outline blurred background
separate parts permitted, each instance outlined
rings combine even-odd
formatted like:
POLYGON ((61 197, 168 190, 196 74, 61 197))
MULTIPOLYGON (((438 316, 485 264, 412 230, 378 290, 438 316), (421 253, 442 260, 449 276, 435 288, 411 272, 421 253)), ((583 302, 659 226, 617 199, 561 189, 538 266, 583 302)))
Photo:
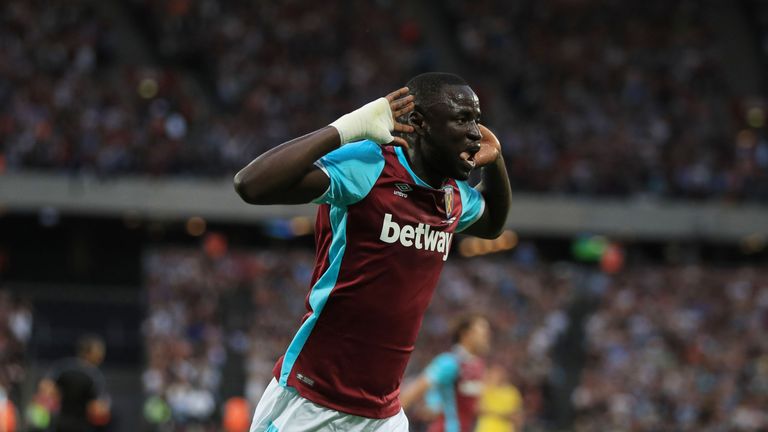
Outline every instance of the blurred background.
MULTIPOLYGON (((313 262, 313 207, 251 207, 239 201, 230 182, 235 172, 264 150, 329 123, 338 116, 401 85, 418 72, 449 70, 464 76, 480 96, 485 122, 501 139, 515 197, 506 232, 495 242, 463 237, 456 242, 427 315, 407 375, 417 375, 435 354, 450 348, 450 323, 465 310, 484 311, 494 327, 493 351, 487 363, 501 366, 523 400, 509 409, 524 412, 526 431, 768 431, 768 99, 768 3, 759 0, 645 1, 589 0, 308 1, 216 0, 3 0, 0 4, 0 431, 45 431, 58 407, 42 385, 75 350, 82 335, 96 335, 106 342, 103 397, 111 403, 111 415, 97 420, 102 431, 242 431, 271 375, 271 368, 299 326, 313 262)), ((413 431, 425 428, 419 413, 411 414, 413 431)))

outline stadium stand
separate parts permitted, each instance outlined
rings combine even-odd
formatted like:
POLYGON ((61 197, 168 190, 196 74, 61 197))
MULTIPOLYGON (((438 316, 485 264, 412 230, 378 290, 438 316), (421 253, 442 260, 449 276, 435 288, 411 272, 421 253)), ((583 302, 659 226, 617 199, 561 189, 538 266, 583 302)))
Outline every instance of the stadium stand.
MULTIPOLYGON (((136 173, 167 175, 223 176, 232 173, 254 155, 286 139, 311 131, 337 115, 384 92, 414 73, 439 66, 437 54, 428 48, 420 20, 403 13, 399 2, 354 2, 344 7, 296 0, 286 7, 244 2, 132 1, 137 16, 152 18, 139 27, 165 66, 142 65, 113 67, 114 43, 109 21, 100 18, 86 0, 79 0, 64 13, 46 9, 43 27, 32 26, 32 18, 39 15, 41 2, 5 3, 3 38, 7 61, 0 71, 2 157, 7 170, 37 168, 117 174, 136 173), (190 81, 201 83, 209 97, 191 89, 190 81), (80 102, 75 110, 64 109, 75 97, 80 102), (112 75, 111 85, 94 77, 112 75)), ((611 2, 519 2, 512 8, 504 2, 488 0, 477 2, 450 1, 444 7, 456 48, 483 98, 501 98, 511 110, 509 117, 490 112, 491 125, 499 129, 516 190, 562 194, 624 196, 630 195, 764 201, 768 195, 768 142, 764 133, 765 101, 761 97, 738 98, 725 78, 713 31, 703 17, 706 9, 682 1, 670 12, 666 2, 656 0, 628 7, 611 2)))
POLYGON ((580 385, 573 394, 573 401, 578 413, 575 430, 623 429, 634 430, 654 430, 662 428, 681 430, 760 430, 768 426, 764 408, 768 403, 768 338, 764 335, 768 321, 768 275, 764 268, 751 267, 710 269, 698 265, 688 266, 652 267, 631 269, 616 279, 586 326, 589 357, 580 385))
POLYGON ((707 8, 697 7, 694 2, 647 1, 630 5, 608 1, 509 2, 490 0, 469 2, 458 0, 445 3, 456 45, 468 63, 479 65, 471 69, 476 82, 491 83, 501 89, 513 114, 500 125, 514 186, 540 192, 623 196, 641 194, 695 198, 718 196, 730 199, 766 199, 768 142, 761 126, 765 120, 764 100, 757 105, 758 128, 749 128, 744 100, 737 100, 724 75, 722 56, 715 45, 716 35, 706 21, 707 8))
MULTIPOLYGON (((83 296, 130 284, 128 299, 89 317, 101 321, 107 314, 127 328, 146 309, 140 341, 119 325, 111 329, 109 362, 123 359, 123 382, 142 382, 145 430, 216 430, 227 399, 242 395, 255 404, 270 379, 275 359, 284 352, 302 316, 312 265, 310 248, 259 236, 299 215, 272 208, 244 208, 228 184, 232 174, 259 153, 284 140, 312 130, 422 71, 445 68, 447 56, 454 56, 486 105, 487 124, 499 133, 515 194, 513 226, 522 240, 512 252, 466 259, 452 251, 406 374, 413 376, 448 345, 450 324, 460 310, 487 312, 496 333, 490 362, 504 365, 524 399, 526 430, 637 430, 756 431, 768 429, 768 282, 765 206, 768 201, 768 105, 764 88, 738 94, 728 73, 739 67, 725 60, 708 4, 693 1, 533 0, 428 1, 430 16, 415 14, 414 3, 400 0, 249 2, 243 0, 17 1, 0 1, 0 283, 12 282, 12 295, 0 290, 0 386, 18 406, 30 401, 29 359, 57 343, 59 352, 81 327, 63 328, 31 349, 32 327, 70 314, 55 301, 19 302, 28 278, 68 297, 63 281, 90 285, 83 296), (565 238, 586 229, 626 240, 627 264, 613 275, 572 261, 565 238), (147 59, 124 57, 119 26, 103 10, 106 3, 126 14, 131 35, 146 42, 147 59), (230 251, 192 247, 209 224, 241 237, 230 251), (559 258, 537 257, 536 246, 560 240, 559 258), (669 250, 695 248, 694 257, 671 259, 669 250), (33 197, 52 194, 60 200, 43 206, 33 197), (51 245, 41 267, 36 244, 51 245), (436 51, 434 40, 446 40, 453 52, 436 51), (146 358, 134 360, 136 348, 143 341, 146 358), (665 250, 646 260, 644 248, 665 250), (79 179, 96 177, 103 190, 79 179), (194 220, 200 232, 191 234, 188 223, 194 220), (94 223, 94 212, 110 224, 94 223)), ((753 36, 762 76, 768 76, 768 7, 756 0, 720 3, 743 10, 748 27, 729 29, 753 36)), ((132 403, 139 389, 115 386, 116 431, 140 430, 132 403)), ((414 431, 424 430, 424 418, 411 417, 414 431)))
MULTIPOLYGON (((233 251, 214 259, 201 249, 155 249, 145 256, 145 275, 149 312, 144 327, 149 362, 143 378, 146 395, 166 398, 178 424, 212 421, 216 404, 222 403, 223 369, 228 352, 243 354, 246 382, 238 389, 255 405, 271 377, 275 359, 283 354, 305 309, 304 304, 312 269, 312 255, 306 249, 284 250, 233 251)), ((409 369, 415 373, 427 365, 431 358, 450 344, 450 330, 457 310, 474 310, 486 312, 497 331, 495 342, 498 346, 492 360, 511 368, 517 385, 524 389, 532 405, 528 406, 531 425, 543 414, 543 389, 549 378, 551 364, 549 351, 568 324, 564 309, 574 292, 574 282, 582 273, 568 266, 538 267, 525 257, 526 264, 509 265, 509 258, 462 260, 448 264, 425 321, 409 369)))
MULTIPOLYGON (((586 321, 587 362, 571 400, 576 411, 575 430, 600 430, 602 426, 647 430, 670 425, 682 429, 732 428, 737 431, 768 424, 758 411, 768 396, 768 348, 764 330, 768 324, 768 275, 758 267, 731 268, 696 265, 639 265, 613 276, 569 263, 546 264, 531 258, 530 245, 515 255, 453 260, 448 263, 424 323, 408 372, 417 373, 450 342, 450 329, 457 310, 481 310, 489 316, 495 330, 493 353, 488 361, 509 367, 514 383, 524 393, 527 424, 532 427, 552 427, 550 414, 544 407, 553 403, 550 386, 560 372, 552 352, 572 323, 570 308, 583 295, 597 300, 599 305, 586 321)), ((143 378, 147 393, 167 398, 176 419, 188 421, 213 418, 214 406, 200 403, 199 398, 222 403, 220 386, 226 352, 242 352, 247 379, 243 391, 254 404, 271 378, 274 361, 286 348, 304 311, 304 301, 311 272, 311 256, 307 250, 232 251, 214 260, 200 249, 155 249, 145 257, 145 275, 151 311, 144 325, 150 362, 143 378), (189 415, 189 406, 208 407, 207 411, 189 415), (180 386, 191 394, 180 397, 180 386)), ((418 417, 412 418, 415 428, 423 426, 418 417)))

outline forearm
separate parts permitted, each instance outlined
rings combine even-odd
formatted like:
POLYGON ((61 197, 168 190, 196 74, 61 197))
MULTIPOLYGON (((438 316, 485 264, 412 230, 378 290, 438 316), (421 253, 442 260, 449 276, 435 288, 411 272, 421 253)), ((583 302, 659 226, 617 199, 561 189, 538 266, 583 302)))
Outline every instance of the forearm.
POLYGON ((404 387, 400 395, 400 402, 403 409, 408 409, 413 404, 424 396, 429 389, 430 385, 428 379, 424 376, 420 376, 416 381, 409 384, 408 386, 404 387))
POLYGON ((244 201, 255 204, 264 203, 271 201, 270 195, 287 190, 301 180, 313 167, 314 162, 326 154, 340 147, 340 139, 338 131, 333 126, 327 126, 309 134, 284 143, 266 152, 251 162, 236 174, 234 180, 236 191, 244 201))
POLYGON ((497 237, 503 231, 511 205, 511 187, 504 161, 502 156, 499 156, 493 163, 483 167, 481 172, 482 180, 479 188, 485 200, 486 212, 488 213, 487 230, 492 237, 497 237))

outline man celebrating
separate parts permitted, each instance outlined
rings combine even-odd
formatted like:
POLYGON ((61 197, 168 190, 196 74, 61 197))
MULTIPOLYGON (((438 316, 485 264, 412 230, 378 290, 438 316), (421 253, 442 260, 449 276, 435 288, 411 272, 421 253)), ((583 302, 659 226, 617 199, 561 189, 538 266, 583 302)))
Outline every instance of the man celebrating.
POLYGON ((301 326, 274 370, 274 377, 257 408, 251 431, 377 430, 407 431, 409 425, 398 400, 400 384, 425 312, 456 231, 493 239, 502 231, 511 202, 510 186, 497 138, 480 124, 479 99, 463 79, 451 74, 430 73, 411 78, 407 86, 345 115, 328 126, 278 146, 255 159, 235 176, 236 191, 248 204, 318 203, 315 268, 301 326), (482 167, 482 182, 474 189, 465 182, 473 168, 482 167))

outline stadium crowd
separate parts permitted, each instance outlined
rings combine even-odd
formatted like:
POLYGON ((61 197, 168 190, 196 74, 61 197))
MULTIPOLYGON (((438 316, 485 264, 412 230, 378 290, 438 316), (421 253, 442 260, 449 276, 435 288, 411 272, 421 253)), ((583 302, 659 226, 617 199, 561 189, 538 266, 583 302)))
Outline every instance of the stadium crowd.
MULTIPOLYGON (((284 353, 305 311, 304 304, 312 269, 312 255, 306 250, 262 251, 233 251, 214 259, 201 251, 186 249, 158 249, 146 255, 145 272, 149 312, 145 325, 149 364, 144 374, 144 387, 148 396, 159 396, 167 400, 178 424, 212 421, 216 404, 221 403, 219 388, 227 378, 223 368, 227 353, 243 353, 246 384, 242 390, 252 403, 256 403, 270 380, 275 360, 284 353)), ((571 292, 574 274, 565 269, 547 272, 523 265, 509 266, 506 259, 458 260, 447 265, 423 326, 420 338, 409 366, 409 375, 418 374, 436 354, 450 348, 451 328, 459 311, 470 309, 487 313, 495 329, 494 356, 488 361, 506 366, 515 384, 524 392, 529 423, 534 424, 543 411, 543 392, 550 370, 549 350, 567 323, 563 308, 571 292)))
MULTIPOLYGON (((0 4, 0 170, 45 169, 108 176, 130 173, 161 175, 223 176, 232 174, 255 155, 284 140, 312 130, 423 70, 441 68, 440 56, 426 41, 424 17, 411 17, 401 2, 326 2, 166 1, 132 0, 130 6, 144 21, 134 30, 146 38, 160 65, 130 65, 130 58, 117 62, 119 34, 90 0, 75 0, 61 6, 35 0, 0 4)), ((583 195, 632 195, 765 201, 768 197, 768 141, 765 134, 766 112, 765 100, 740 100, 730 91, 712 32, 695 2, 654 0, 628 5, 607 0, 524 2, 454 0, 444 4, 457 52, 467 65, 467 75, 484 100, 502 99, 512 112, 490 113, 491 125, 499 130, 516 190, 583 195)))
POLYGON ((161 174, 180 172, 191 165, 201 174, 208 172, 197 153, 204 151, 198 147, 186 145, 187 132, 191 125, 202 121, 203 99, 193 96, 183 75, 170 69, 139 66, 117 66, 114 29, 110 21, 102 16, 93 1, 83 0, 52 4, 44 1, 34 0, 27 2, 1 2, 0 7, 0 170, 43 169, 104 176, 130 172, 161 174))
POLYGON ((511 166, 512 183, 518 188, 542 192, 611 195, 641 194, 692 197, 721 196, 736 200, 752 197, 764 201, 768 196, 768 142, 765 132, 766 100, 738 100, 728 85, 722 53, 718 51, 716 32, 706 24, 707 9, 694 1, 651 0, 642 2, 592 1, 539 1, 509 2, 501 0, 455 1, 445 2, 457 45, 466 61, 474 65, 471 82, 486 86, 485 92, 502 91, 512 112, 499 131, 511 166))
MULTIPOLYGON (((502 365, 523 396, 527 428, 534 430, 550 430, 545 406, 551 402, 547 389, 556 374, 552 349, 569 326, 568 307, 580 291, 599 298, 599 306, 586 322, 587 361, 571 399, 576 414, 575 431, 615 430, 754 431, 768 428, 768 417, 763 409, 768 402, 768 272, 755 266, 735 269, 697 265, 638 266, 610 276, 567 263, 544 265, 538 261, 530 245, 522 245, 515 255, 452 260, 447 264, 426 318, 406 375, 415 377, 435 355, 449 347, 451 323, 461 311, 483 311, 494 326, 493 350, 487 363, 502 365)), ((220 401, 219 386, 226 379, 223 367, 228 351, 243 354, 246 383, 242 392, 255 404, 271 378, 274 361, 286 349, 304 312, 304 303, 312 268, 312 254, 300 248, 277 251, 231 251, 217 257, 192 249, 156 249, 146 256, 145 265, 150 313, 145 324, 149 360, 144 379, 146 393, 167 398, 177 422, 211 421, 220 401)), ((416 431, 424 425, 417 414, 411 419, 416 431)))
POLYGON ((586 431, 604 430, 755 431, 768 429, 768 332, 768 273, 764 268, 708 269, 700 266, 684 267, 671 266, 631 269, 615 278, 611 291, 607 291, 598 310, 587 323, 588 363, 572 399, 578 414, 575 430, 586 431))

